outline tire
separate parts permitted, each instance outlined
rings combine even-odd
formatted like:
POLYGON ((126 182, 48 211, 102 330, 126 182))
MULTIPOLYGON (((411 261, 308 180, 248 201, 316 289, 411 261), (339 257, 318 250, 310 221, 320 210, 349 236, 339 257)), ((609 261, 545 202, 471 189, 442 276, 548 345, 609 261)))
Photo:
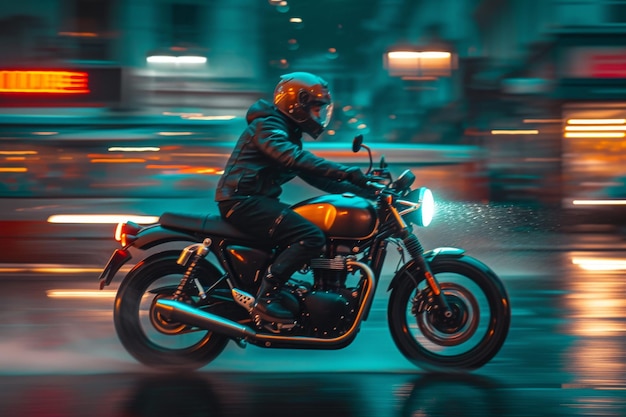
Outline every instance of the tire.
POLYGON ((456 257, 442 257, 434 258, 430 265, 431 269, 455 314, 452 320, 446 320, 442 315, 425 311, 416 312, 414 299, 426 286, 423 276, 412 263, 395 278, 388 306, 388 323, 394 343, 405 357, 417 366, 430 371, 462 371, 476 369, 486 364, 498 353, 508 334, 511 316, 509 299, 503 284, 491 270, 479 261, 468 256, 456 257))
MULTIPOLYGON (((154 302, 161 297, 168 297, 172 295, 185 272, 186 268, 177 264, 179 251, 169 251, 156 254, 138 263, 129 273, 120 285, 115 301, 114 316, 115 329, 122 344, 129 353, 140 362, 151 367, 169 369, 197 369, 214 360, 225 348, 229 340, 226 336, 204 330, 188 332, 189 328, 181 324, 168 322, 152 309, 154 302)), ((216 282, 221 275, 218 269, 204 259, 196 265, 197 277, 205 288, 216 282)), ((187 296, 195 297, 199 293, 192 284, 189 289, 196 292, 187 296)))

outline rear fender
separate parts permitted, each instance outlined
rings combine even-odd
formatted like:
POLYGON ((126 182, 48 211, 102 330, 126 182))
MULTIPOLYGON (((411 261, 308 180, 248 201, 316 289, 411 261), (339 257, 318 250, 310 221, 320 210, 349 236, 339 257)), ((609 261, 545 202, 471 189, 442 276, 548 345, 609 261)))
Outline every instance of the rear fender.
POLYGON ((159 225, 156 225, 142 229, 136 236, 136 239, 132 242, 131 246, 141 250, 146 250, 164 243, 185 241, 197 243, 202 241, 202 238, 192 233, 187 233, 164 228, 159 225))
POLYGON ((141 229, 132 242, 122 249, 116 249, 99 277, 100 289, 102 289, 106 286, 110 285, 114 277, 124 264, 130 260, 132 256, 129 250, 132 247, 142 250, 147 250, 151 248, 165 243, 174 242, 197 242, 202 239, 192 234, 166 229, 159 225, 155 225, 141 229))
MULTIPOLYGON (((427 263, 431 263, 436 258, 448 257, 449 258, 459 258, 463 256, 466 250, 460 248, 446 247, 440 247, 426 252, 422 255, 427 263)), ((415 261, 416 260, 411 260, 404 265, 394 276, 388 287, 387 291, 392 290, 399 280, 412 274, 419 273, 419 267, 415 261)))

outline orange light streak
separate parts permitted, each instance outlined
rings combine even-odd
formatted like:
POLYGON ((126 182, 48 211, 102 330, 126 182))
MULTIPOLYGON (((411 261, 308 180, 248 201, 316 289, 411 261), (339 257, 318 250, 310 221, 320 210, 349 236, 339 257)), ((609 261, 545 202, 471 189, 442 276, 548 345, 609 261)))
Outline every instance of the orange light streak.
POLYGON ((101 158, 103 159, 93 159, 92 158, 91 163, 144 163, 147 161, 144 159, 138 159, 140 158, 134 159, 107 159, 101 158))
POLYGON ((0 93, 41 93, 82 94, 89 93, 88 82, 88 74, 84 72, 62 71, 5 70, 0 72, 0 93))

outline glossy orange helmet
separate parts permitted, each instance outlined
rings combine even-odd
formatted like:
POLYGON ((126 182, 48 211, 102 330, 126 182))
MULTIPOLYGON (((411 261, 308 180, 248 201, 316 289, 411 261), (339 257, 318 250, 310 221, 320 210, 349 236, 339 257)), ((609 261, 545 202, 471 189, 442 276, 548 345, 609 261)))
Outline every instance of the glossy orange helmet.
POLYGON ((306 72, 294 72, 282 76, 274 91, 274 104, 277 109, 298 124, 304 132, 316 139, 328 125, 332 116, 333 105, 327 82, 320 77, 306 72))

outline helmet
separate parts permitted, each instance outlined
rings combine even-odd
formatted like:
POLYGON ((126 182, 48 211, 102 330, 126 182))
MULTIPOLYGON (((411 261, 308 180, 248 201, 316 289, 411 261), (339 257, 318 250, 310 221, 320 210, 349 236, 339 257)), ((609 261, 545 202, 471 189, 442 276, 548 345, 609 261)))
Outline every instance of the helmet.
POLYGON ((302 130, 316 139, 328 125, 332 116, 333 106, 327 82, 318 76, 305 72, 294 72, 282 76, 274 91, 274 104, 277 109, 298 124, 302 130))

